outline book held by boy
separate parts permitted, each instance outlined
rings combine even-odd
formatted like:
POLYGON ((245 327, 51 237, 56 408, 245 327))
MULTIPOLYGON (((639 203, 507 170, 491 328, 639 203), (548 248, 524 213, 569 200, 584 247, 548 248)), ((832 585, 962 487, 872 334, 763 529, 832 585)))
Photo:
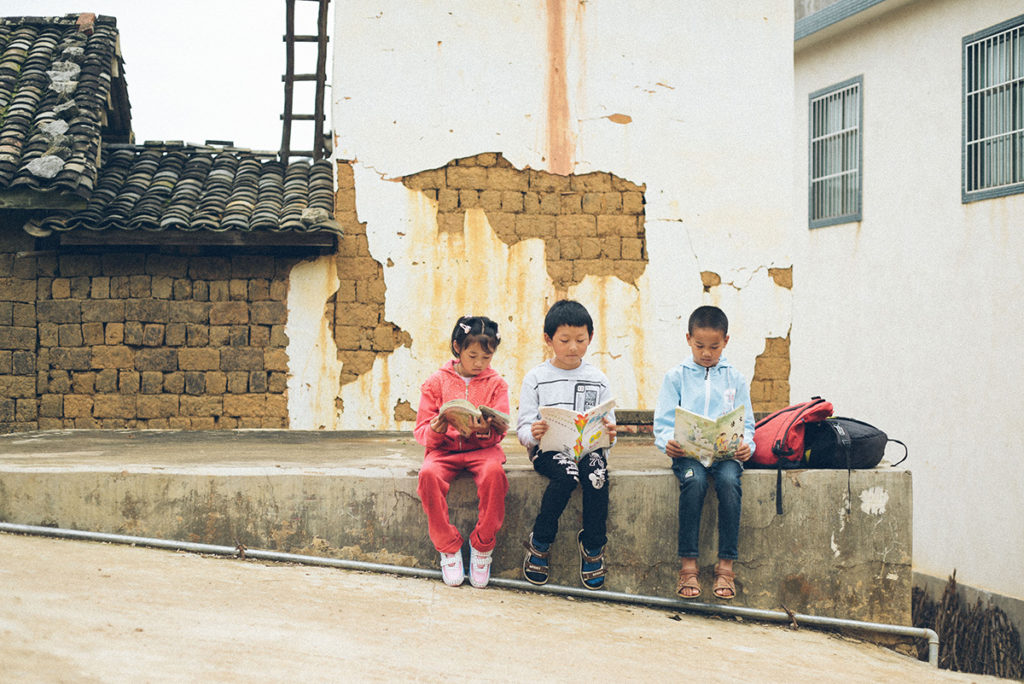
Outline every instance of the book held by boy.
POLYGON ((610 447, 611 443, 604 421, 615 406, 615 399, 610 399, 583 413, 568 409, 548 406, 539 408, 540 417, 548 423, 548 431, 540 438, 539 451, 553 451, 571 454, 577 462, 584 455, 601 448, 610 447))
POLYGON ((679 407, 675 409, 674 439, 679 443, 686 455, 699 461, 707 468, 715 461, 734 458, 738 447, 743 443, 744 427, 744 406, 740 406, 716 419, 710 419, 679 407))
POLYGON ((480 419, 492 419, 495 428, 501 431, 506 431, 511 423, 511 419, 509 415, 497 409, 484 405, 476 406, 464 399, 453 399, 443 404, 439 410, 439 414, 464 435, 474 432, 476 421, 480 419))

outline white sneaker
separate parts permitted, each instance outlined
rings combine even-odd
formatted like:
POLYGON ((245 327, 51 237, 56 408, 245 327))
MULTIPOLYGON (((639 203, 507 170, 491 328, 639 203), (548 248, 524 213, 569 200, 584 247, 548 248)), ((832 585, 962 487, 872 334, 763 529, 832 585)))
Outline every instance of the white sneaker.
POLYGON ((489 581, 492 558, 492 551, 480 552, 471 545, 470 564, 470 582, 473 587, 480 588, 486 587, 489 581))
POLYGON ((440 562, 443 582, 450 586, 460 586, 463 582, 465 576, 461 551, 451 554, 440 552, 440 562))

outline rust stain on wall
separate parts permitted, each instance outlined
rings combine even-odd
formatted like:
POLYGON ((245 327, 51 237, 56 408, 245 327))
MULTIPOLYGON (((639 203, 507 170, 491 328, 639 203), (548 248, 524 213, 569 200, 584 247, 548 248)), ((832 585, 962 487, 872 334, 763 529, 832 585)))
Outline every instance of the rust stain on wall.
POLYGON ((411 346, 412 338, 408 333, 384 318, 384 309, 386 290, 382 264, 375 260, 369 252, 365 223, 359 222, 356 212, 354 178, 351 165, 346 162, 337 162, 338 188, 335 204, 335 218, 342 226, 344 233, 339 239, 336 260, 340 282, 338 291, 327 304, 333 306, 332 331, 338 351, 338 358, 342 363, 340 384, 345 386, 370 370, 377 356, 389 354, 401 346, 411 346))
POLYGON ((565 174, 570 173, 574 165, 572 136, 569 124, 568 84, 566 70, 565 9, 565 0, 547 0, 546 10, 547 16, 547 130, 548 166, 554 173, 565 174))
POLYGON ((598 172, 581 175, 563 175, 529 169, 518 170, 499 153, 484 153, 471 157, 453 160, 443 167, 403 177, 402 184, 436 201, 438 233, 463 233, 468 209, 482 209, 490 226, 501 241, 510 247, 526 239, 537 238, 544 240, 546 268, 559 296, 565 296, 569 287, 580 283, 587 275, 614 276, 633 286, 644 271, 648 260, 644 224, 644 187, 610 173, 598 172))
POLYGON ((754 413, 769 413, 789 405, 790 401, 790 387, 789 382, 790 368, 790 334, 784 338, 778 337, 766 338, 764 351, 756 357, 754 373, 750 389, 754 413))
POLYGON ((628 124, 632 122, 632 118, 628 115, 620 113, 616 113, 604 117, 612 122, 618 124, 628 124))

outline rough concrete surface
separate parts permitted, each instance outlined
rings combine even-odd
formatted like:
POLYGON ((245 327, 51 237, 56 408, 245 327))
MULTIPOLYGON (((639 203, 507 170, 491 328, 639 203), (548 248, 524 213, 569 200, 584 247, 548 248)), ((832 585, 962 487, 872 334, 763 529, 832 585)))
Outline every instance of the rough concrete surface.
MULTIPOLYGON (((409 435, 274 431, 198 432, 156 431, 52 431, 0 436, 0 521, 235 546, 415 567, 436 568, 437 556, 426 534, 426 519, 415 488, 424 450, 409 435)), ((786 471, 783 481, 785 514, 775 514, 776 472, 751 470, 744 473, 736 604, 747 607, 905 625, 910 623, 911 585, 911 472, 902 469, 880 468, 852 473, 823 470, 786 471)), ((676 555, 678 484, 665 457, 648 440, 624 439, 612 451, 607 555, 609 591, 672 597, 679 568, 676 555)), ((504 524, 495 550, 493 572, 504 578, 520 578, 524 548, 547 481, 533 471, 522 448, 510 438, 504 444, 509 485, 504 524)), ((574 540, 581 521, 580 496, 576 493, 563 514, 552 554, 552 583, 578 586, 579 554, 574 540)), ((477 497, 471 477, 465 475, 454 482, 448 498, 453 521, 466 537, 477 519, 477 497)), ((712 487, 705 502, 700 545, 703 583, 709 584, 717 548, 715 495, 712 487)))
POLYGON ((6 682, 315 681, 423 681, 455 677, 469 681, 664 681, 670 679, 710 682, 976 682, 996 679, 948 672, 866 642, 816 631, 674 613, 670 611, 554 597, 499 589, 449 588, 440 582, 314 567, 262 563, 132 547, 0 534, 0 679, 6 682))

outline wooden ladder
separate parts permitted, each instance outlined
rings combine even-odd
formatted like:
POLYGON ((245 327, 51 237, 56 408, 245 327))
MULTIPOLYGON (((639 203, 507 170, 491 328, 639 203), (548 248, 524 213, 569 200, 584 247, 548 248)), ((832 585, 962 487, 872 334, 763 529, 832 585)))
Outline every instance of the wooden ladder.
POLYGON ((295 14, 296 0, 286 0, 286 33, 283 37, 286 47, 286 73, 281 77, 284 84, 284 111, 281 117, 283 123, 280 156, 282 163, 288 164, 290 157, 312 157, 315 161, 329 156, 329 132, 325 135, 325 103, 328 30, 328 7, 331 0, 300 0, 318 3, 317 33, 313 35, 295 35, 295 14), (298 81, 316 81, 314 113, 293 113, 293 96, 294 84, 298 81), (295 43, 317 43, 317 61, 315 73, 295 73, 295 43), (314 128, 311 149, 292 150, 292 125, 294 121, 314 121, 314 128))

